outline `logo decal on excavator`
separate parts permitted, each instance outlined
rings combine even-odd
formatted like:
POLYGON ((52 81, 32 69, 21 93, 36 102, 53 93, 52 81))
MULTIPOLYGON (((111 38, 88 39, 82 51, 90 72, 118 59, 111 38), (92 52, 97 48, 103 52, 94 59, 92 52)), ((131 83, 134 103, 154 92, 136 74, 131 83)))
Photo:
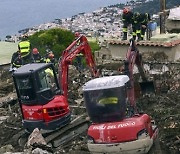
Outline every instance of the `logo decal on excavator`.
POLYGON ((103 130, 108 129, 106 130, 110 129, 123 128, 124 127, 133 126, 137 123, 133 122, 125 122, 127 123, 122 123, 114 125, 109 125, 107 126, 103 125, 95 126, 91 129, 96 130, 103 130))

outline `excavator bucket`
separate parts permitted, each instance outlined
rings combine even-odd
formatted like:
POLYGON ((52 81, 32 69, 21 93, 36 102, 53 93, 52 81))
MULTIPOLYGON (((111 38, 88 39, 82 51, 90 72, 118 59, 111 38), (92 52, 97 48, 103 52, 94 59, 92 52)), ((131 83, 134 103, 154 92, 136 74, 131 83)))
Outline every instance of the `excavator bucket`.
POLYGON ((155 93, 155 89, 154 82, 152 81, 144 81, 139 83, 140 85, 142 95, 143 94, 151 93, 155 93))

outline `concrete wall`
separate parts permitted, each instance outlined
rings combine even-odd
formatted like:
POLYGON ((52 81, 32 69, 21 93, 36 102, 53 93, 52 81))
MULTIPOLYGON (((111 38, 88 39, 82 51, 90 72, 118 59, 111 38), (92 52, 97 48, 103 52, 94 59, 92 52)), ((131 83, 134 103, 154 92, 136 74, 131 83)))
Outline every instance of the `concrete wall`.
POLYGON ((168 32, 180 32, 180 20, 168 20, 170 19, 166 20, 166 24, 165 25, 168 32))
MULTIPOLYGON (((163 52, 168 56, 168 60, 171 61, 178 61, 176 60, 180 59, 180 45, 177 45, 173 47, 164 47, 160 46, 162 47, 154 46, 141 46, 139 45, 137 46, 140 52, 140 53, 147 52, 154 52, 152 53, 159 52, 163 52)), ((112 56, 112 59, 124 59, 126 57, 126 53, 128 49, 129 45, 113 44, 108 44, 106 49, 105 51, 104 46, 98 53, 97 55, 96 53, 96 57, 99 57, 98 54, 101 56, 106 54, 110 54, 107 58, 111 58, 112 56)))

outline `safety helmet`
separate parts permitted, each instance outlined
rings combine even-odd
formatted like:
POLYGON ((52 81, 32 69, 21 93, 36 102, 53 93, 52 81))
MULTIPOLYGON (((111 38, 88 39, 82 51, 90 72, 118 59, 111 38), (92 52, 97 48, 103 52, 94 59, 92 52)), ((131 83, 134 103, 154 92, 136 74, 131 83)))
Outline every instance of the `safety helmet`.
POLYGON ((135 17, 139 17, 140 15, 140 13, 139 12, 135 12, 134 15, 135 17))
POLYGON ((39 52, 37 48, 33 48, 32 54, 33 53, 34 54, 38 54, 39 52))
POLYGON ((129 10, 128 8, 124 8, 123 11, 124 14, 126 14, 130 11, 129 10))

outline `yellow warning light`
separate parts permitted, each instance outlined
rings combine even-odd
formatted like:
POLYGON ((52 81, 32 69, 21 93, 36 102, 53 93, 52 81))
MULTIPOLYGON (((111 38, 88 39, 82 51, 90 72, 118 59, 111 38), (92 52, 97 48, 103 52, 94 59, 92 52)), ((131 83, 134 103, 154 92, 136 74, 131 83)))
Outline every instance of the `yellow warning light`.
POLYGON ((45 109, 43 109, 43 113, 47 113, 47 110, 45 109))

